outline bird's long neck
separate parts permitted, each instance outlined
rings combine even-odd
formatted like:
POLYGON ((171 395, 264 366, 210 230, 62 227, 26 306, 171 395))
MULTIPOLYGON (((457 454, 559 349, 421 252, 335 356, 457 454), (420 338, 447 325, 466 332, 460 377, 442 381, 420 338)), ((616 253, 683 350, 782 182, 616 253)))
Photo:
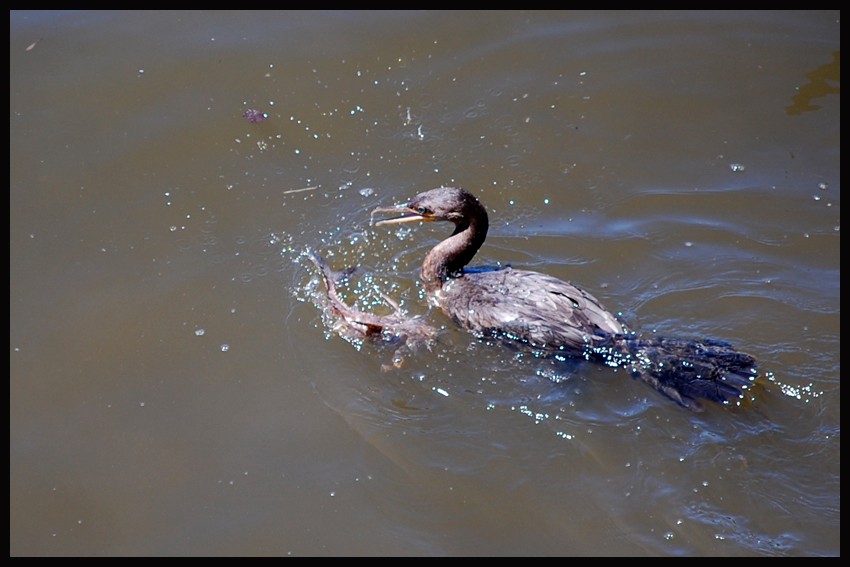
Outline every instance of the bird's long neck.
POLYGON ((463 269, 472 259, 485 240, 489 225, 487 214, 483 207, 476 202, 477 207, 475 213, 458 221, 455 230, 452 235, 431 249, 426 256, 421 269, 421 277, 426 291, 430 293, 439 290, 447 279, 459 275, 463 269))

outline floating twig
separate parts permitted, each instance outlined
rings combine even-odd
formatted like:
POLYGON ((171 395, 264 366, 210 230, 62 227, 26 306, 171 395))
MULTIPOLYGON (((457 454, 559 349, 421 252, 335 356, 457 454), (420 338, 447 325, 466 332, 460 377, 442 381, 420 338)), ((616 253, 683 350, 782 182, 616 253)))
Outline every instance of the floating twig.
POLYGON ((287 194, 298 193, 308 191, 316 190, 319 186, 311 186, 309 187, 304 187, 304 188, 288 190, 283 192, 283 194, 287 194))

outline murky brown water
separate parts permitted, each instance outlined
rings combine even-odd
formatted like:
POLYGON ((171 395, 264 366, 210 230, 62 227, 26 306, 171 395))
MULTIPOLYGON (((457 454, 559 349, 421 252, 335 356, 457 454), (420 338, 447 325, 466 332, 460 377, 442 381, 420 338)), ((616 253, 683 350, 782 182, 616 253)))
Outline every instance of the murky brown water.
POLYGON ((840 63, 840 12, 248 12, 12 12, 10 23, 10 555, 840 555, 840 63), (351 304, 371 310, 386 292, 413 313, 425 313, 416 274, 422 257, 449 229, 434 225, 394 230, 369 225, 369 211, 442 184, 459 184, 475 192, 491 211, 491 234, 475 262, 539 269, 582 285, 643 332, 721 337, 758 357, 765 376, 746 406, 691 414, 620 372, 586 365, 560 367, 477 341, 448 326, 436 347, 395 372, 380 371, 390 353, 352 345, 328 332, 316 303, 322 288, 303 251, 319 250, 335 268, 360 265, 345 291, 351 304), (241 116, 249 107, 269 114, 253 124, 241 116))

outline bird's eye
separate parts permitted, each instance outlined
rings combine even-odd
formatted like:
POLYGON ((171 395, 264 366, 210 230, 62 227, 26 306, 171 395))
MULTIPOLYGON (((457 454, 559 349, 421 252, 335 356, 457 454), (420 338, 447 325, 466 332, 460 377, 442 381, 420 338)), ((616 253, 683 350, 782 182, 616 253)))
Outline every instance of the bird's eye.
POLYGON ((423 206, 419 206, 421 207, 417 207, 417 210, 418 214, 423 215, 424 215, 427 213, 427 209, 423 206))

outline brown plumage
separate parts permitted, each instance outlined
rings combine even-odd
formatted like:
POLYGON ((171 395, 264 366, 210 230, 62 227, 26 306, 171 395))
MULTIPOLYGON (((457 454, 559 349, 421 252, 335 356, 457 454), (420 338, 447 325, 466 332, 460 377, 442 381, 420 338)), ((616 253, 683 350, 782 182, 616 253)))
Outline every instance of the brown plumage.
POLYGON ((378 221, 377 225, 419 221, 446 221, 455 224, 454 232, 428 252, 421 267, 421 277, 427 296, 459 325, 480 337, 497 338, 558 356, 577 357, 623 368, 685 407, 697 411, 702 409, 699 398, 724 403, 743 397, 742 392, 757 376, 754 357, 737 351, 725 342, 710 340, 690 340, 659 338, 641 338, 630 332, 590 294, 572 284, 539 272, 510 269, 483 271, 469 271, 465 269, 485 240, 489 225, 487 211, 475 196, 460 188, 442 187, 419 194, 404 206, 377 209, 371 213, 402 213, 399 217, 378 221))

